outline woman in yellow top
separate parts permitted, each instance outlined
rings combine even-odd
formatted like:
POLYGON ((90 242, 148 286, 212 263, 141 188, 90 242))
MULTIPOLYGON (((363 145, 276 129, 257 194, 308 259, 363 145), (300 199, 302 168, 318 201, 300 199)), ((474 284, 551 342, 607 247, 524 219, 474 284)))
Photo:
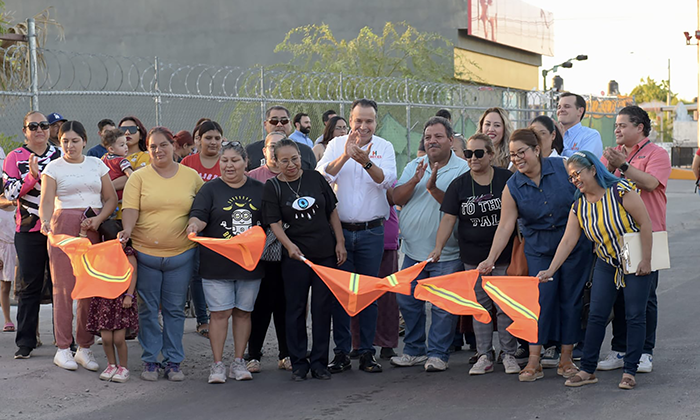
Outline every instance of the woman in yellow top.
POLYGON ((135 171, 149 165, 151 160, 146 148, 146 131, 145 127, 139 119, 134 116, 125 116, 119 123, 119 129, 125 133, 128 148, 127 159, 131 164, 133 170, 135 171))
POLYGON ((646 305, 651 283, 651 263, 652 231, 650 218, 634 184, 611 175, 602 163, 589 151, 581 151, 573 154, 567 161, 569 180, 578 188, 564 235, 549 268, 538 273, 541 282, 550 280, 577 243, 582 230, 594 244, 597 257, 592 283, 590 311, 580 372, 566 381, 565 386, 576 387, 597 382, 595 372, 608 318, 621 287, 624 296, 627 328, 627 347, 624 359, 624 372, 619 387, 623 389, 633 389, 636 385, 635 376, 645 340, 646 330, 646 305), (642 258, 634 274, 624 274, 621 259, 621 241, 625 233, 641 232, 642 258))
POLYGON ((124 230, 118 235, 123 244, 130 239, 137 253, 138 267, 138 279, 137 290, 143 302, 139 307, 140 327, 138 337, 143 350, 142 357, 145 366, 141 376, 144 380, 154 381, 158 379, 158 355, 163 355, 164 374, 169 380, 180 381, 185 378, 179 366, 185 356, 182 341, 185 317, 184 308, 194 260, 195 244, 186 237, 186 229, 192 203, 203 182, 197 172, 174 161, 173 156, 174 150, 172 133, 164 127, 154 127, 148 134, 146 142, 152 164, 132 173, 124 189, 122 221, 124 230), (163 323, 162 332, 158 320, 158 309, 162 307, 163 323))

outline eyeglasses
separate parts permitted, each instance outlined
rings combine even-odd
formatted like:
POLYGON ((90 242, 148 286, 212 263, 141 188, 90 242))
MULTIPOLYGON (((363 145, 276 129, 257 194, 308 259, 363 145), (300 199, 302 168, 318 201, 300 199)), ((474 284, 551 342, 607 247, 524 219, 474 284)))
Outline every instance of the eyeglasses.
POLYGON ((283 166, 285 167, 291 164, 298 164, 300 159, 298 155, 296 155, 291 158, 292 159, 288 159, 278 160, 277 162, 279 166, 283 166))
POLYGON ((290 120, 287 118, 281 118, 283 119, 276 118, 272 118, 268 120, 268 123, 274 126, 275 126, 281 123, 282 125, 286 125, 289 124, 290 120))
POLYGON ((519 150, 514 153, 509 153, 510 160, 511 159, 515 159, 516 157, 522 159, 524 158, 527 151, 531 147, 526 147, 524 148, 519 150))
POLYGON ((464 149, 464 154, 467 159, 472 159, 470 158, 475 157, 476 159, 480 159, 484 157, 486 151, 483 149, 472 150, 464 149))
POLYGON ((336 130, 347 131, 348 129, 348 127, 346 126, 337 126, 333 129, 336 130))
POLYGON ((36 131, 40 128, 43 130, 49 130, 50 126, 50 125, 47 121, 43 121, 41 122, 33 122, 29 123, 24 127, 26 128, 30 131, 36 131))
POLYGON ((124 134, 134 134, 138 132, 139 131, 137 126, 123 126, 119 128, 124 134))
POLYGON ((584 168, 582 168, 573 172, 568 178, 568 179, 570 183, 574 183, 576 180, 580 179, 580 175, 584 168))
POLYGON ((242 144, 238 141, 223 141, 222 143, 222 147, 225 146, 231 145, 232 146, 239 146, 242 144))

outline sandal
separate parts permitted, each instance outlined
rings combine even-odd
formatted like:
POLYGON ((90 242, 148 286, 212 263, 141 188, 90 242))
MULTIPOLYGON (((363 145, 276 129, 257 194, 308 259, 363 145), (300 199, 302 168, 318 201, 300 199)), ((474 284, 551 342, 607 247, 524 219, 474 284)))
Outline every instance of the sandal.
POLYGON ((541 363, 536 369, 529 367, 524 367, 519 374, 518 378, 520 382, 533 382, 539 379, 544 377, 543 369, 541 363))
POLYGON ((209 333, 208 324, 199 324, 198 322, 196 332, 202 336, 208 339, 209 337, 209 333), (204 325, 207 325, 207 327, 203 328, 204 325))
POLYGON ((569 361, 559 365, 557 369, 557 374, 567 379, 568 379, 574 376, 579 372, 579 369, 574 362, 569 361))
POLYGON ((4 325, 3 332, 15 332, 15 325, 11 322, 9 322, 4 325))
POLYGON ((621 389, 630 390, 634 389, 636 385, 636 381, 634 377, 630 376, 623 376, 621 381, 618 386, 621 389))
POLYGON ((597 383, 598 381, 594 374, 591 374, 588 379, 585 379, 577 373, 573 376, 567 379, 564 386, 573 387, 578 387, 586 385, 591 384, 597 383))

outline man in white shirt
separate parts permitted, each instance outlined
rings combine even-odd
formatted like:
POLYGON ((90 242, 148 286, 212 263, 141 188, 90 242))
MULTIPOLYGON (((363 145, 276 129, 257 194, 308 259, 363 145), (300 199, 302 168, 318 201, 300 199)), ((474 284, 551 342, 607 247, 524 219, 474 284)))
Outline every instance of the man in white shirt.
MULTIPOLYGON (((396 181, 396 166, 394 149, 391 143, 374 135, 377 123, 377 105, 373 100, 361 99, 352 103, 350 117, 351 134, 336 138, 329 142, 323 157, 317 166, 317 170, 325 176, 335 191, 338 201, 337 207, 344 233, 348 258, 341 268, 346 271, 365 275, 378 276, 384 245, 384 221, 389 218, 390 210, 386 192, 396 181)), ((351 367, 349 356, 352 342, 350 328, 350 318, 336 301, 333 312, 333 329, 335 345, 335 359, 328 365, 331 373, 339 373, 351 367)), ((377 321, 377 303, 375 302, 359 314, 360 334, 360 369, 367 372, 381 372, 383 367, 375 360, 373 344, 377 321)))

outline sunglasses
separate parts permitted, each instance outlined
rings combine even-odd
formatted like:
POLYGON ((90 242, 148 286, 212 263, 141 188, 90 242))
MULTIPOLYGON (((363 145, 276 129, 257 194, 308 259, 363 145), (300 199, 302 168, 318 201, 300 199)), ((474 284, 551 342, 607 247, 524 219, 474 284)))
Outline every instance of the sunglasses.
POLYGON ((138 132, 139 131, 137 126, 123 126, 119 129, 125 134, 134 134, 138 132))
POLYGON ((44 121, 40 122, 33 122, 29 123, 24 127, 32 131, 36 131, 40 128, 43 130, 49 130, 50 126, 50 125, 47 121, 44 121))
POLYGON ((479 159, 483 158, 485 154, 485 150, 483 149, 471 150, 465 149, 464 151, 465 157, 468 159, 472 159, 470 158, 475 157, 479 159))
POLYGON ((238 141, 223 141, 222 143, 222 147, 230 145, 233 146, 241 146, 241 143, 238 141))
POLYGON ((291 121, 287 118, 284 118, 280 119, 276 118, 272 118, 268 120, 268 123, 275 126, 281 123, 282 125, 286 125, 291 121))

